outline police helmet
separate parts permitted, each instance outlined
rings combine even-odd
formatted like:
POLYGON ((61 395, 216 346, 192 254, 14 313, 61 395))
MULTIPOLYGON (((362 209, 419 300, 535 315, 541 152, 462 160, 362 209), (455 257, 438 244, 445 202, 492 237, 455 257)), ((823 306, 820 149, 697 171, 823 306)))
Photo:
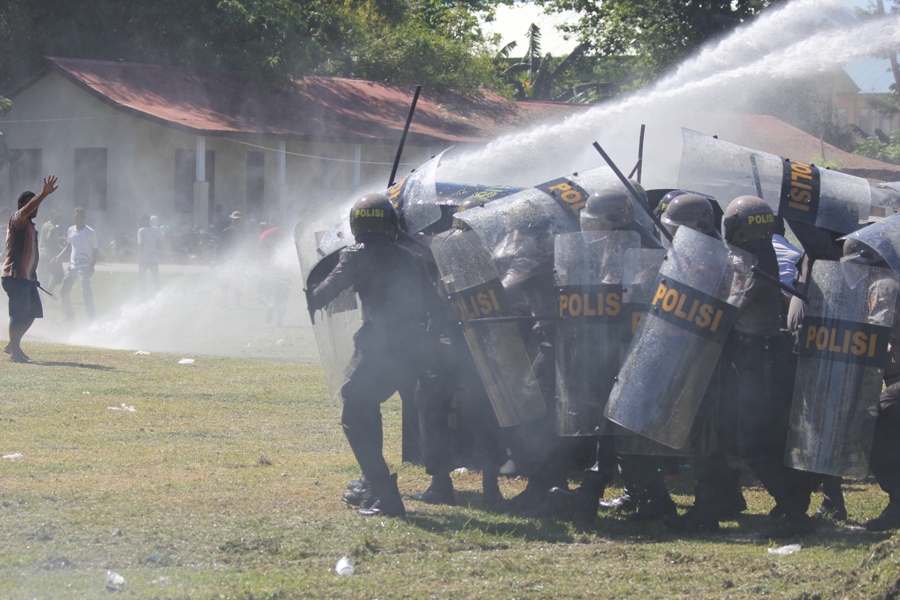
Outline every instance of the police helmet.
POLYGON ((869 246, 857 239, 853 238, 845 238, 843 245, 843 256, 845 260, 856 263, 874 266, 881 266, 886 267, 888 266, 881 255, 869 246))
POLYGON ((669 232, 674 235, 679 226, 685 226, 711 236, 716 236, 713 209, 708 199, 697 194, 689 193, 681 193, 668 202, 660 218, 661 221, 669 232))
POLYGON ((661 218, 669 204, 677 197, 689 193, 689 192, 682 190, 672 190, 664 195, 654 209, 654 215, 659 218, 661 218))
POLYGON ((399 221, 397 213, 392 203, 385 195, 375 193, 362 196, 351 208, 349 221, 352 234, 357 238, 364 234, 378 234, 386 236, 392 240, 396 239, 399 229, 399 221))
POLYGON ((726 242, 739 246, 744 244, 767 239, 771 240, 774 229, 774 215, 772 210, 766 202, 758 197, 748 195, 736 198, 729 204, 724 213, 723 224, 724 235, 726 242))
POLYGON ((583 231, 617 230, 631 225, 635 219, 633 204, 629 196, 624 190, 614 189, 605 189, 591 194, 580 214, 581 227, 583 231))

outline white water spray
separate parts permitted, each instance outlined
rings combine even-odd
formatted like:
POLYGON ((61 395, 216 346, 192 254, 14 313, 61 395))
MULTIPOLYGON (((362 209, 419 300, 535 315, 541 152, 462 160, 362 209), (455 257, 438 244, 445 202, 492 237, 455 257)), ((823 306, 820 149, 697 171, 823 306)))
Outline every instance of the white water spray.
POLYGON ((681 143, 680 127, 688 127, 712 134, 709 129, 717 120, 710 115, 746 112, 752 99, 764 94, 767 87, 823 74, 838 69, 852 58, 875 54, 900 45, 900 19, 897 15, 859 23, 843 12, 838 3, 818 0, 799 0, 767 13, 722 40, 710 44, 651 89, 592 109, 554 125, 546 125, 500 138, 478 151, 444 161, 441 178, 529 186, 575 170, 589 169, 603 164, 589 144, 597 139, 623 168, 636 158, 637 132, 641 123, 648 125, 644 169, 651 187, 675 186, 681 143))

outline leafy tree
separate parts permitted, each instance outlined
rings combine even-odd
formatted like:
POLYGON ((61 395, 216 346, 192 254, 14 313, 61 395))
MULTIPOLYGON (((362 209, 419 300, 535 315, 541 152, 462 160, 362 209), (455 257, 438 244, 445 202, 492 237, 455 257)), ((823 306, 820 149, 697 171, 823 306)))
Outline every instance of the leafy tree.
POLYGON ((273 81, 314 73, 342 75, 397 82, 416 82, 438 88, 501 85, 492 64, 492 54, 475 16, 489 13, 497 3, 509 0, 350 0, 310 2, 305 0, 141 0, 4 0, 0 7, 0 89, 36 67, 45 55, 140 62, 208 69, 226 69, 273 81))
POLYGON ((854 152, 856 154, 879 160, 885 162, 900 165, 900 131, 894 131, 888 137, 884 134, 871 136, 866 139, 854 152))
POLYGON ((552 100, 557 99, 559 92, 556 88, 557 79, 571 69, 587 48, 587 44, 583 43, 577 47, 567 56, 561 60, 556 59, 549 53, 542 58, 540 44, 541 35, 540 28, 535 24, 531 24, 526 35, 528 39, 528 46, 525 56, 518 62, 511 65, 505 69, 504 73, 507 82, 514 87, 516 99, 552 100))
POLYGON ((607 57, 629 56, 635 59, 631 65, 635 70, 637 84, 654 79, 711 39, 723 35, 760 12, 764 7, 782 0, 703 0, 687 2, 682 0, 577 0, 537 0, 552 11, 577 11, 579 19, 561 28, 588 45, 586 50, 589 54, 607 57))

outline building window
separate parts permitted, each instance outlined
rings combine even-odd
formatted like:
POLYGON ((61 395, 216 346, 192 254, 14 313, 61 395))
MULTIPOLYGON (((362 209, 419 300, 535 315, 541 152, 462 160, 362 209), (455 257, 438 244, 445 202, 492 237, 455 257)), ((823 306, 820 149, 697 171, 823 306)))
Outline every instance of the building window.
POLYGON ((12 196, 10 204, 14 205, 21 193, 28 190, 38 194, 41 190, 42 176, 42 151, 38 149, 12 149, 10 153, 9 177, 10 191, 12 196))
MULTIPOLYGON (((174 186, 174 211, 178 213, 193 213, 193 193, 194 183, 197 179, 196 164, 196 150, 176 149, 174 171, 175 175, 174 186)), ((209 185, 209 207, 214 206, 215 192, 215 152, 208 149, 205 154, 206 171, 205 175, 209 185)))
POLYGON ((253 151, 248 151, 247 156, 247 181, 246 186, 247 208, 248 212, 255 213, 259 216, 263 214, 265 171, 265 156, 263 152, 253 151))
POLYGON ((75 148, 75 162, 73 190, 75 205, 86 209, 103 211, 107 210, 107 148, 75 148))

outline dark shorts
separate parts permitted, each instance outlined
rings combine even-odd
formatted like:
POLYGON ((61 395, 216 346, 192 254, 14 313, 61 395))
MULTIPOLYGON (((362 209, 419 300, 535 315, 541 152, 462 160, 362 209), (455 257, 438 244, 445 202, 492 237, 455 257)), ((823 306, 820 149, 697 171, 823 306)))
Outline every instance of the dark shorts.
POLYGON ((14 325, 30 323, 33 319, 43 317, 42 306, 36 281, 20 278, 2 277, 2 286, 9 297, 9 310, 10 324, 14 325))

